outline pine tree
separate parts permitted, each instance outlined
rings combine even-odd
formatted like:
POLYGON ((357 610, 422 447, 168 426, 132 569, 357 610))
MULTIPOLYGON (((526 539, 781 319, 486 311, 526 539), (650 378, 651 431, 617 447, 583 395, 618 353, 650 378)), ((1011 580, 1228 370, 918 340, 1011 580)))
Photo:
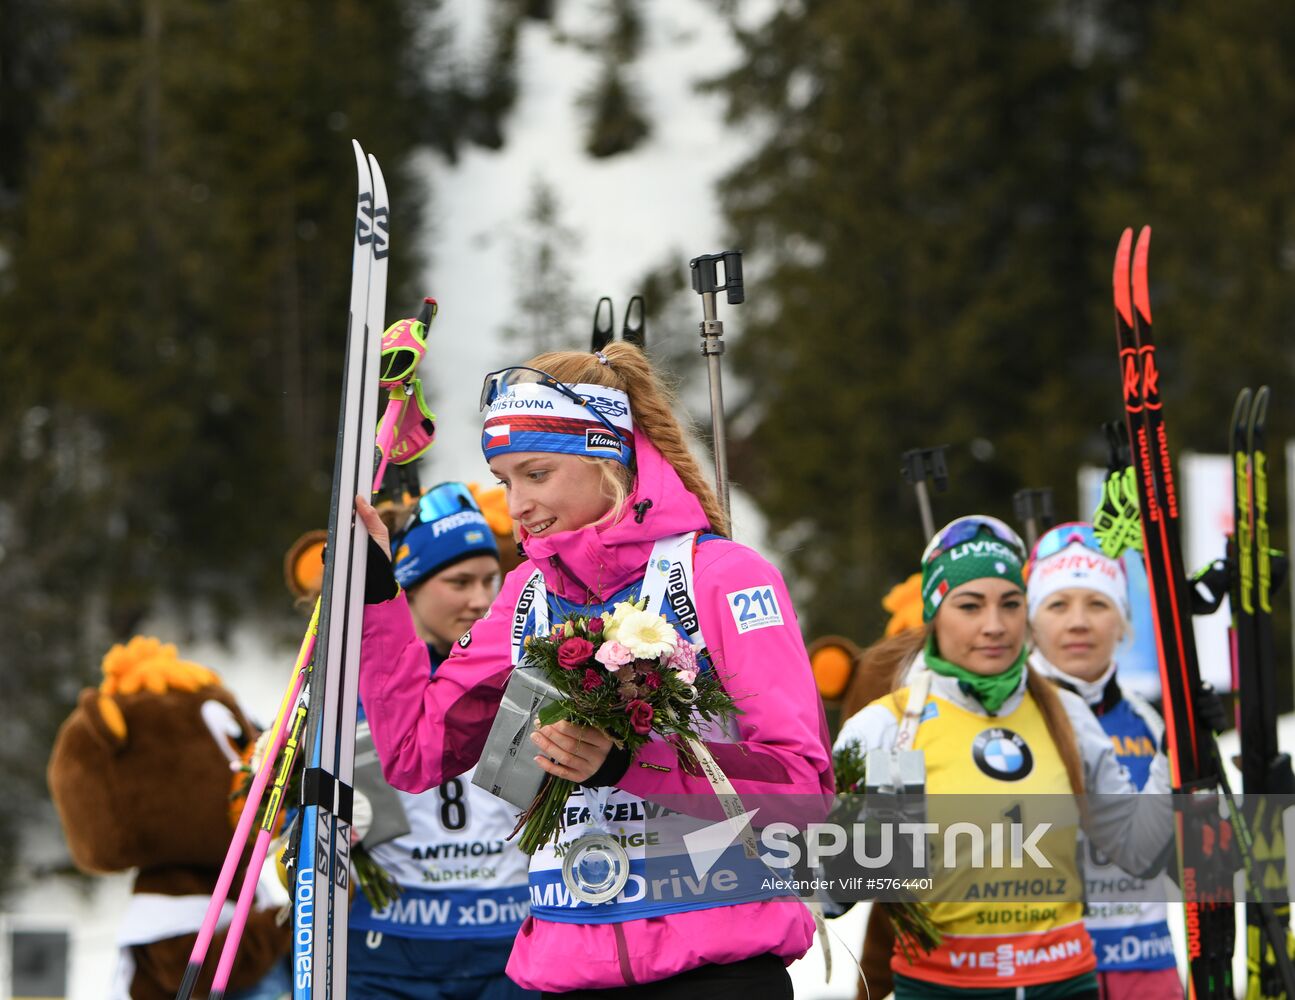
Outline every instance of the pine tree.
POLYGON ((753 428, 735 450, 735 477, 753 491, 784 541, 793 572, 812 589, 806 627, 878 635, 881 595, 914 570, 923 543, 912 493, 898 475, 899 455, 905 448, 949 443, 954 492, 936 511, 948 517, 979 510, 1011 518, 1010 497, 1023 484, 1053 483, 1063 499, 1096 428, 1114 406, 1109 340, 1089 326, 1089 304, 1108 300, 1109 262, 1099 270, 1090 207, 1094 179, 1086 157, 1120 155, 1102 111, 1111 66, 1085 57, 1083 39, 1106 32, 1105 24, 1076 21, 1062 3, 862 1, 848 4, 810 3, 780 9, 758 28, 742 33, 742 65, 721 82, 733 121, 761 136, 756 151, 724 181, 722 197, 738 244, 747 250, 748 308, 730 357, 751 388, 743 405, 753 428))
POLYGON ((92 682, 108 642, 128 636, 159 602, 210 607, 222 623, 262 606, 283 606, 279 561, 291 538, 326 517, 345 331, 354 166, 348 140, 354 134, 383 161, 393 195, 392 310, 417 299, 419 192, 403 167, 433 96, 428 69, 444 58, 421 27, 437 4, 404 0, 208 4, 195 0, 77 1, 45 6, 42 38, 59 39, 58 88, 41 90, 42 79, 3 80, 40 113, 20 122, 25 146, 3 181, 20 195, 0 220, 0 385, 0 647, 7 657, 0 678, 6 735, 0 763, 16 785, 0 834, 5 845, 43 800, 43 768, 55 725, 71 708, 80 685, 92 682))

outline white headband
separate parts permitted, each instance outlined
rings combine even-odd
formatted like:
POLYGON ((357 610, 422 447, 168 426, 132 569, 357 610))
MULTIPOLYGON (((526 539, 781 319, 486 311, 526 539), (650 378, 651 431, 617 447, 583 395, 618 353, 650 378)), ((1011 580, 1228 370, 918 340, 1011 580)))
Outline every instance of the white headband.
POLYGON ((1122 614, 1126 622, 1130 620, 1127 580, 1122 564, 1076 541, 1049 557, 1035 561, 1030 566, 1027 587, 1028 612, 1031 619, 1047 599, 1059 591, 1071 588, 1080 588, 1095 591, 1110 599, 1122 614))

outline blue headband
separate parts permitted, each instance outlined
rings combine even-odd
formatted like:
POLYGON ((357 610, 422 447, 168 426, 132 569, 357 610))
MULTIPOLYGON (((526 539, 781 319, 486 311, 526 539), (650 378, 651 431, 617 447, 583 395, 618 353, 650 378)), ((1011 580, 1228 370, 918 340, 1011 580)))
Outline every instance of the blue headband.
POLYGON ((499 552, 492 530, 465 486, 460 483, 444 483, 432 488, 420 498, 416 519, 413 524, 396 542, 393 559, 394 574, 399 585, 406 589, 465 559, 479 555, 488 555, 498 560, 499 552))
POLYGON ((628 466, 632 457, 633 425, 627 394, 617 389, 593 384, 577 384, 566 387, 580 402, 549 386, 533 382, 510 384, 491 399, 482 434, 482 448, 487 461, 499 455, 520 452, 544 452, 614 459, 628 466))

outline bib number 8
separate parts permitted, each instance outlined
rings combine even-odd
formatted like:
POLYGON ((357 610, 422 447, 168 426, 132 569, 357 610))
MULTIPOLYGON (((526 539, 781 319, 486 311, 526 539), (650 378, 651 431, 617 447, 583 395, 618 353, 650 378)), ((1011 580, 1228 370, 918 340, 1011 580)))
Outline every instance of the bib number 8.
POLYGON ((463 829, 467 824, 467 805, 464 795, 464 785, 460 779, 455 778, 445 782, 437 789, 441 798, 440 821, 445 830, 456 831, 463 829))

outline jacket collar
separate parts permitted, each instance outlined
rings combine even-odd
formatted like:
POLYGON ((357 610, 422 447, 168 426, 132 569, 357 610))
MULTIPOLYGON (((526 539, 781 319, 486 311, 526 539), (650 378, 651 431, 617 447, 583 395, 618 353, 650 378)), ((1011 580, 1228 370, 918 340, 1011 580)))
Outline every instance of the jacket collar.
POLYGON ((521 529, 522 547, 530 561, 542 571, 549 593, 579 604, 601 602, 643 577, 653 544, 660 538, 709 527, 699 500, 686 489, 678 474, 646 436, 635 430, 636 480, 621 519, 537 538, 521 529))

